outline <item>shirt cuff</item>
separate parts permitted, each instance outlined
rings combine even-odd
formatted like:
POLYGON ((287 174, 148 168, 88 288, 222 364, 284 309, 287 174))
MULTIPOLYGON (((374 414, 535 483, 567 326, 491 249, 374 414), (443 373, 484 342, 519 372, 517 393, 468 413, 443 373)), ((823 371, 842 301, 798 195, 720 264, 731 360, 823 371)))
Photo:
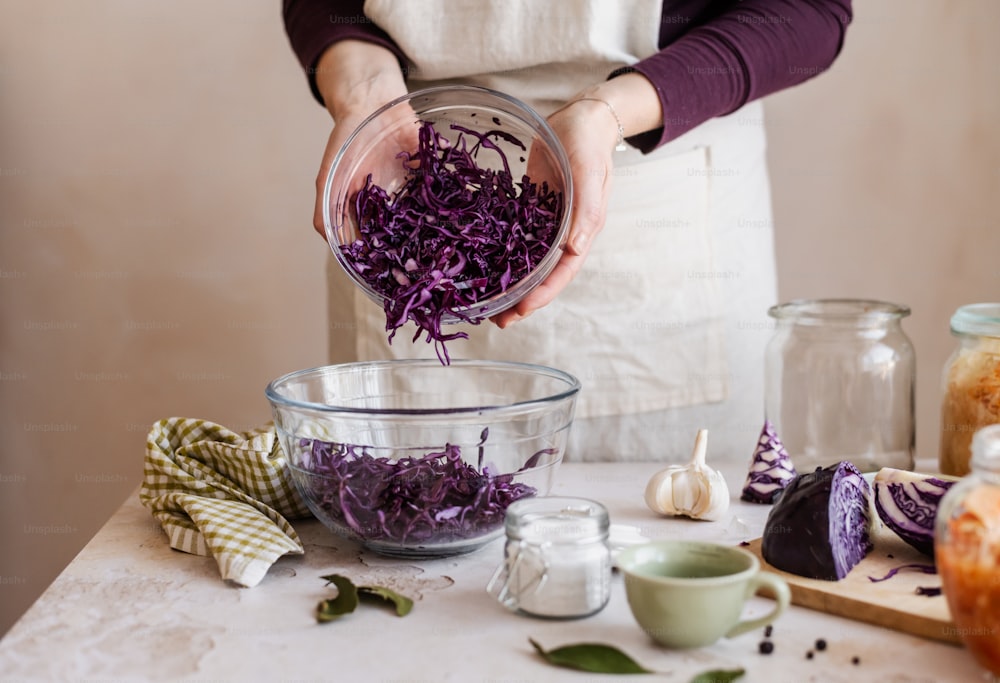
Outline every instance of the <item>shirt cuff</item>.
POLYGON ((324 104, 316 83, 316 70, 318 61, 327 48, 335 42, 349 39, 365 41, 379 45, 391 51, 399 62, 402 70, 407 62, 405 55, 386 33, 362 14, 348 15, 333 15, 322 5, 305 3, 290 10, 285 17, 286 31, 298 59, 306 75, 311 92, 320 104, 324 104))
POLYGON ((661 128, 629 137, 627 142, 646 154, 652 151, 712 118, 730 113, 742 106, 747 96, 745 67, 735 54, 695 35, 689 35, 686 39, 668 47, 653 55, 632 65, 620 68, 612 72, 609 78, 632 72, 645 76, 654 87, 659 98, 664 120, 661 128))

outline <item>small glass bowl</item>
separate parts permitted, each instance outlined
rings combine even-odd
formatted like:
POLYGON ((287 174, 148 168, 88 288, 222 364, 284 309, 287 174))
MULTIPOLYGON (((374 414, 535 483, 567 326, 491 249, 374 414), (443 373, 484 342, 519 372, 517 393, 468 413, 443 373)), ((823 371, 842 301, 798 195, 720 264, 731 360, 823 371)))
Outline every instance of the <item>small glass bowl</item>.
POLYGON ((456 361, 445 367, 435 360, 394 360, 340 364, 298 371, 271 381, 266 390, 278 436, 297 489, 316 518, 336 534, 356 541, 379 554, 407 557, 437 557, 469 552, 504 534, 506 505, 523 498, 547 495, 565 450, 580 384, 575 377, 559 370, 530 364, 486 361, 456 361))
MULTIPOLYGON (((449 127, 455 124, 479 133, 500 130, 512 135, 525 145, 526 150, 499 136, 489 138, 506 156, 514 181, 519 182, 529 167, 545 169, 550 188, 563 193, 563 210, 556 237, 549 250, 532 271, 497 294, 444 314, 440 322, 445 324, 486 319, 512 307, 545 279, 557 263, 567 239, 570 225, 573 190, 568 158, 559 140, 544 118, 523 102, 506 94, 476 86, 441 86, 415 91, 386 104, 365 119, 346 141, 336 156, 326 179, 322 208, 326 235, 337 261, 360 289, 380 306, 384 305, 384 296, 373 289, 343 256, 341 246, 355 242, 359 233, 352 199, 370 173, 374 183, 392 195, 401 187, 408 174, 399 153, 414 151, 417 125, 425 121, 433 123, 436 131, 454 141, 458 134, 449 127)), ((497 154, 481 154, 476 158, 481 167, 503 168, 497 154)))

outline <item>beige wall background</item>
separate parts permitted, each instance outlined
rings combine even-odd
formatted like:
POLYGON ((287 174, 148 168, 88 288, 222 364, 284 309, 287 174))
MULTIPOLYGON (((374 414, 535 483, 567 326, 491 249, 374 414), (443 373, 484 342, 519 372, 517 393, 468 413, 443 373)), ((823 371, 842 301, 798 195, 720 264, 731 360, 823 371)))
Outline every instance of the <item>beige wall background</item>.
MULTIPOLYGON (((209 418, 240 430, 270 419, 262 388, 278 374, 324 362, 327 327, 323 312, 325 247, 310 229, 313 178, 328 130, 326 114, 311 100, 282 30, 279 3, 229 0, 141 3, 118 0, 23 2, 0 0, 0 631, 4 633, 139 484, 146 429, 158 418, 179 415, 209 418)), ((1000 298, 1000 88, 1000 4, 992 0, 861 0, 844 54, 827 75, 767 101, 782 298, 861 295, 912 305, 913 317, 905 323, 918 354, 918 448, 921 458, 933 458, 936 449, 938 373, 951 347, 947 319, 960 303, 1000 298)))

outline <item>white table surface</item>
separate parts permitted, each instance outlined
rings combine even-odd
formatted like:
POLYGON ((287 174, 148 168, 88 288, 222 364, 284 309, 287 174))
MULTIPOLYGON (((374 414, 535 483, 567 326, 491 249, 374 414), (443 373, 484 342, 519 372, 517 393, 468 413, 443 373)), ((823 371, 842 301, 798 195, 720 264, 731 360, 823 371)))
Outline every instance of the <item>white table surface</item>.
MULTIPOLYGON (((620 575, 614 577, 610 605, 593 617, 568 621, 541 620, 509 613, 485 593, 485 585, 502 557, 502 539, 471 554, 433 561, 403 561, 377 557, 333 536, 314 520, 296 522, 307 553, 280 559, 261 584, 248 590, 222 582, 213 559, 171 551, 160 527, 133 494, 0 642, 0 681, 314 681, 408 683, 451 681, 474 683, 623 680, 621 676, 600 676, 551 666, 540 659, 529 643, 530 636, 547 649, 588 640, 616 645, 646 667, 669 675, 628 677, 624 680, 688 681, 697 673, 716 668, 745 668, 743 681, 776 683, 886 681, 901 683, 986 680, 966 650, 793 606, 773 627, 774 653, 759 655, 760 630, 698 650, 673 651, 657 647, 635 623, 628 608, 620 575), (319 576, 341 572, 361 584, 389 585, 417 599, 412 614, 400 619, 387 609, 364 607, 332 623, 317 624, 313 615, 317 602, 333 594, 319 576), (805 655, 819 637, 828 640, 829 648, 809 661, 805 655)), ((613 524, 635 525, 649 538, 693 538, 734 544, 759 536, 769 507, 738 502, 745 470, 725 470, 734 500, 725 518, 716 522, 661 518, 647 509, 641 496, 648 478, 659 468, 653 464, 565 464, 561 466, 553 494, 589 497, 607 505, 613 524)), ((770 600, 755 597, 747 612, 759 614, 770 608, 770 600)))

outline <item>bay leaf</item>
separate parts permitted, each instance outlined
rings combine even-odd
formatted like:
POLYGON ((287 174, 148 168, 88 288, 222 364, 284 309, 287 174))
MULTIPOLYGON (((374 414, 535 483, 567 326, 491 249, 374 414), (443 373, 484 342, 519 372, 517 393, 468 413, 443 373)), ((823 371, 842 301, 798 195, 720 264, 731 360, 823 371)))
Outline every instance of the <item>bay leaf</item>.
POLYGON ((744 668, 731 670, 711 670, 699 674, 692 679, 691 683, 730 683, 742 677, 745 673, 744 668))
POLYGON ((357 589, 359 597, 370 596, 376 598, 392 603, 395 607, 396 614, 401 617, 409 614, 414 605, 413 600, 388 588, 381 586, 359 586, 357 589))
POLYGON ((316 617, 318 622, 328 622, 336 619, 355 610, 359 601, 357 588, 349 578, 335 574, 320 577, 334 584, 338 592, 336 597, 322 601, 317 605, 316 617))
POLYGON ((547 651, 529 637, 529 641, 540 655, 549 663, 557 666, 595 673, 628 674, 655 673, 644 668, 623 652, 614 646, 598 643, 581 643, 559 647, 547 651))

